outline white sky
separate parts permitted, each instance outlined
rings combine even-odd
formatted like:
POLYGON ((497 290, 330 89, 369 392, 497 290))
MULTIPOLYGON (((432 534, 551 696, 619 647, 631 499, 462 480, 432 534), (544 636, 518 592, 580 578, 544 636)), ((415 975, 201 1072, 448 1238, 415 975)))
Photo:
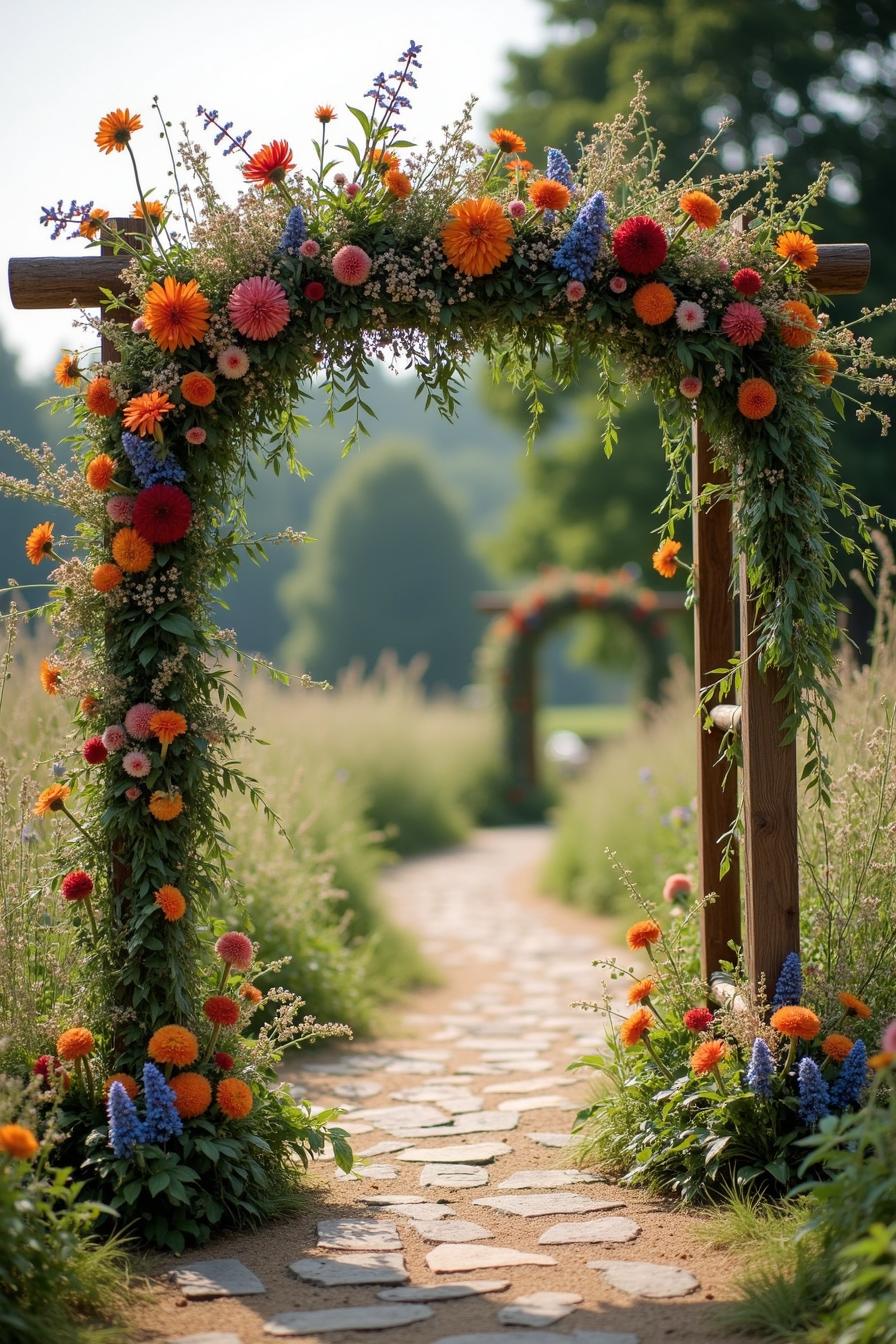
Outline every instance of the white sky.
MULTIPOLYGON (((114 214, 129 214, 136 195, 128 156, 101 154, 92 141, 101 115, 120 105, 142 114, 145 129, 133 141, 145 190, 166 187, 166 164, 150 99, 158 93, 166 117, 176 125, 184 119, 201 134, 196 105, 217 108, 237 133, 251 127, 250 150, 274 138, 288 139, 301 165, 317 125, 311 113, 318 102, 359 104, 378 70, 390 71, 410 38, 424 44, 413 110, 401 118, 416 142, 437 137, 440 125, 452 119, 469 93, 480 95, 482 112, 500 105, 507 47, 535 50, 545 36, 540 0, 397 0, 200 0, 156 0, 145 6, 77 8, 68 0, 0 0, 5 58, 0 93, 0 124, 6 127, 4 203, 0 215, 0 252, 3 256, 78 255, 84 244, 50 239, 50 230, 38 225, 40 206, 90 200, 114 214)), ((61 348, 79 344, 67 313, 12 310, 3 268, 0 326, 28 376, 46 376, 61 348)), ((239 181, 235 155, 223 160, 214 148, 217 184, 239 181)))

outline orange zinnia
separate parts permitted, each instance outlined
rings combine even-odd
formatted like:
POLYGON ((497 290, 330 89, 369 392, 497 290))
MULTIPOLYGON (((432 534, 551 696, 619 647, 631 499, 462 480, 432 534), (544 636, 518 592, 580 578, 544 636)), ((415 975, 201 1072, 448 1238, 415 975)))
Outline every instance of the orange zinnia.
POLYGON ((409 177, 399 169, 392 168, 383 175, 383 184, 391 195, 400 199, 408 197, 412 192, 413 188, 409 177))
POLYGON ((78 361, 78 355, 72 352, 65 352, 55 366, 54 371, 54 381, 60 386, 64 388, 76 386, 79 382, 82 376, 78 361))
POLYGON ((141 437, 154 434, 163 417, 175 408, 165 393, 154 390, 132 397, 125 406, 123 420, 125 428, 138 433, 141 437))
POLYGON ((111 381, 105 377, 96 377, 90 382, 85 390, 84 399, 88 411, 102 417, 112 416, 119 408, 119 404, 112 391, 111 381))
POLYGON ((176 1075, 170 1079, 168 1084, 175 1096, 175 1106, 180 1116, 185 1119, 194 1118, 204 1113, 212 1103, 212 1089, 209 1080, 204 1076, 195 1072, 186 1072, 176 1075))
POLYGON ((809 344, 812 338, 812 333, 818 329, 818 321, 810 307, 804 302, 797 300, 789 300, 782 304, 783 311, 791 321, 783 320, 779 329, 780 340, 790 348, 800 348, 809 344))
POLYGON ((633 306, 637 315, 645 325, 660 325, 673 316, 677 305, 675 295, 669 286, 661 282, 650 282, 639 287, 635 292, 633 298, 633 306))
POLYGON ((512 254, 513 225, 496 199, 489 197, 466 199, 451 206, 449 212, 452 217, 443 227, 441 238, 444 252, 449 262, 456 270, 471 276, 483 276, 491 273, 512 254))
POLYGON ((199 291, 197 280, 180 281, 169 275, 161 283, 155 282, 147 292, 144 303, 144 316, 150 336, 160 348, 171 351, 180 348, 188 348, 204 337, 209 326, 210 312, 209 300, 199 291))
POLYGON ((321 123, 325 125, 336 119, 336 113, 332 105, 324 104, 316 106, 314 113, 315 118, 321 123))
POLYGON ((253 1005, 260 1003, 263 997, 262 991, 256 986, 249 982, 243 982, 239 990, 239 995, 249 1003, 253 1005))
POLYGON ((896 1060, 896 1052, 888 1051, 880 1051, 868 1057, 868 1064, 871 1069, 877 1071, 885 1069, 891 1066, 896 1060))
POLYGON ((514 173, 520 176, 526 176, 532 171, 534 166, 531 161, 517 157, 506 161, 504 165, 505 170, 508 174, 514 173))
POLYGON ((96 236, 100 229, 104 220, 109 218, 109 211, 101 208, 94 208, 89 213, 88 217, 82 220, 79 226, 79 235, 88 239, 92 239, 96 236))
POLYGON ((869 1019, 872 1015, 872 1010, 865 1002, 848 992, 843 991, 838 994, 838 1000, 846 1011, 848 1015, 856 1016, 864 1020, 869 1019))
POLYGON ((814 368, 817 381, 824 386, 830 385, 839 367, 837 359, 826 350, 819 350, 810 354, 808 363, 814 368))
POLYGON ((789 231, 783 233, 778 237, 775 248, 776 253, 780 256, 791 262, 803 271, 809 270, 817 264, 819 255, 817 246, 808 235, 800 231, 789 231))
POLYGON ((91 582, 94 589, 100 593, 107 593, 113 590, 123 582, 124 572, 118 564, 112 563, 104 563, 95 567, 91 576, 91 582))
POLYGON ((171 744, 175 738, 187 732, 187 722, 183 715, 175 711, 167 710, 161 710, 152 715, 148 725, 150 733, 166 746, 171 744))
POLYGON ((652 1029, 655 1024, 654 1015, 647 1008, 639 1007, 624 1020, 619 1029, 619 1039, 624 1047, 629 1048, 639 1043, 644 1035, 652 1029))
POLYGON ((627 1001, 630 1005, 639 1004, 651 995, 655 987, 655 983, 651 978, 646 978, 635 982, 630 987, 626 994, 627 1001))
POLYGON ((134 133, 143 128, 139 115, 131 115, 128 109, 119 108, 101 118, 95 141, 100 150, 107 154, 124 151, 134 133))
POLYGON ((161 910, 166 921, 175 922, 184 916, 187 907, 185 898, 179 888, 166 883, 155 892, 154 901, 161 910))
POLYGON ((81 1027, 74 1027, 63 1032, 58 1038, 56 1044, 56 1054, 62 1059, 69 1061, 77 1060, 88 1055, 93 1051, 95 1044, 94 1036, 88 1029, 81 1027))
POLYGON ((148 806, 151 814, 156 820, 166 822, 174 820, 182 813, 184 806, 182 797, 179 792, 169 792, 157 790, 152 793, 148 806))
POLYGON ((142 573, 148 569, 154 559, 154 547, 132 527, 123 527, 117 531, 113 538, 111 547, 113 556, 119 568, 126 573, 142 573))
POLYGON ((265 187, 273 186, 284 180, 286 176, 295 166, 290 147, 286 141, 274 140, 257 151, 242 168, 243 175, 246 181, 265 187))
POLYGON ((505 128, 499 127, 489 132, 489 137, 497 146, 501 152, 506 153, 521 154, 525 152, 527 147, 524 139, 514 132, 505 128))
POLYGON ((652 565, 655 571, 663 578, 670 579, 674 578, 677 572, 678 566, 677 556, 682 547, 682 543, 671 539, 665 539, 652 555, 652 565))
POLYGON ((398 169, 400 164, 399 156, 392 151, 378 148, 374 148, 370 154, 370 162, 375 171, 382 175, 388 171, 398 169))
POLYGON ((175 1065, 181 1067, 191 1064, 197 1059, 199 1051, 197 1038, 190 1030, 178 1025, 169 1025, 157 1029, 150 1038, 147 1047, 147 1053, 155 1062, 175 1065))
POLYGON ((28 535, 25 544, 25 550, 28 560, 34 565, 38 565, 48 556, 52 555, 52 551, 54 536, 54 524, 50 522, 45 522, 35 526, 28 535))
POLYGON ((58 694, 59 683, 61 676, 61 669, 44 657, 40 663, 39 675, 43 690, 49 695, 54 696, 58 694))
POLYGON ((570 196, 570 190, 564 184, 553 179, 542 179, 532 184, 528 189, 529 198, 537 210, 562 210, 569 204, 570 196))
POLYGON ((251 1090, 247 1084, 240 1079, 228 1078, 219 1082, 216 1092, 216 1098, 218 1105, 224 1114, 232 1119, 241 1119, 251 1112, 254 1100, 251 1090))
POLYGON ((202 407, 208 406, 215 399, 216 389, 214 380, 207 375, 200 372, 190 372, 183 377, 180 384, 181 395, 190 404, 202 407))
POLYGON ((54 784, 43 790, 36 800, 33 811, 35 815, 40 817, 53 812, 64 810, 66 799, 71 795, 71 789, 68 785, 54 784))
POLYGON ((637 922, 628 928, 625 936, 628 947, 633 951, 642 949, 658 941, 662 936, 662 931, 658 923, 651 918, 637 922))
POLYGON ((812 1010, 799 1006, 783 1006, 771 1016, 770 1023, 774 1030, 788 1037, 809 1040, 813 1039, 818 1035, 821 1026, 820 1019, 812 1010))
POLYGON ((131 1100, 135 1099, 138 1094, 138 1085, 136 1079, 131 1075, 121 1072, 110 1074, 104 1081, 102 1091, 103 1101, 107 1100, 112 1084, 116 1082, 120 1083, 131 1100))
POLYGON ((116 464, 113 458, 109 454, 101 453, 90 461, 85 472, 85 477, 88 485, 93 489, 99 491, 106 491, 114 479, 116 464))
POLYGON ((18 1160, 29 1160, 38 1152, 39 1144, 33 1132, 26 1127, 15 1123, 0 1125, 0 1150, 8 1156, 18 1160))
POLYGON ((829 1058, 838 1063, 842 1063, 850 1052, 854 1044, 853 1040, 841 1033, 830 1033, 821 1043, 821 1051, 829 1058))
POLYGON ((138 201, 133 203, 132 218, 145 218, 161 224, 165 216, 165 205, 160 201, 154 200, 138 201))
POLYGON ((699 229, 712 229, 718 224, 721 217, 721 208, 717 202, 705 192, 698 190, 691 190, 683 194, 679 200, 679 208, 692 219, 699 229))
POLYGON ((739 386, 737 401, 738 409, 745 418, 757 420, 767 417, 774 409, 777 403, 777 395, 774 388, 767 380, 760 378, 750 378, 739 386))
POLYGON ((698 1076, 713 1072, 726 1057, 728 1053, 728 1047, 724 1041, 710 1040, 699 1045, 692 1054, 690 1064, 694 1073, 698 1076))

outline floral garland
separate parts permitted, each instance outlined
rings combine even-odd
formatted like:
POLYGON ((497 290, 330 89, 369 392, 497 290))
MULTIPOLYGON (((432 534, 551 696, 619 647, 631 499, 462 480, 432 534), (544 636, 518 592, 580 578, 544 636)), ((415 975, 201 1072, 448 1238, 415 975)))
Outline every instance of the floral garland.
MULTIPOLYGON (((713 140, 704 145, 687 180, 664 182, 640 86, 630 112, 581 141, 575 166, 555 148, 535 167, 520 136, 496 127, 486 151, 471 142, 471 104, 439 144, 414 152, 399 121, 415 85, 421 47, 411 42, 393 72, 375 77, 363 108, 348 108, 356 136, 332 145, 333 107, 317 107, 313 170, 301 171, 286 140, 272 140, 253 153, 216 110, 198 108, 203 126, 241 167, 242 193, 229 205, 213 185, 207 155, 188 133, 177 147, 155 102, 175 186, 166 200, 146 199, 132 148, 142 118, 120 108, 101 119, 97 148, 132 161, 147 246, 105 224, 110 214, 92 203, 44 208, 42 222, 95 243, 112 239, 125 267, 125 292, 110 302, 98 330, 119 350, 120 362, 88 363, 82 353, 65 352, 55 372, 74 420, 74 475, 46 450, 19 446, 37 481, 0 480, 14 495, 65 505, 79 520, 74 538, 58 539, 50 522, 33 529, 25 548, 35 566, 52 561, 48 611, 58 644, 40 672, 45 690, 68 697, 83 738, 83 767, 43 791, 34 811, 72 821, 72 861, 64 890, 94 947, 95 986, 91 1012, 106 1073, 138 1075, 159 1032, 192 1031, 204 1063, 226 1024, 208 1016, 211 997, 237 1004, 232 958, 216 984, 207 953, 209 897, 229 883, 225 796, 234 787, 265 804, 233 758, 242 707, 224 660, 234 652, 233 635, 216 627, 214 594, 266 540, 247 533, 242 502, 259 462, 300 470, 294 443, 305 422, 296 408, 318 379, 326 392, 328 420, 350 414, 346 451, 368 429, 367 381, 374 360, 414 369, 427 405, 453 416, 468 360, 478 351, 526 394, 536 428, 549 371, 565 387, 581 369, 598 369, 608 454, 617 440, 612 410, 622 402, 619 361, 629 384, 653 389, 673 484, 665 506, 669 538, 689 508, 690 423, 698 410, 731 477, 738 547, 746 556, 759 614, 759 664, 781 669, 795 727, 807 722, 814 761, 837 637, 832 508, 857 523, 862 539, 877 516, 838 478, 824 398, 842 411, 844 379, 858 381, 860 418, 874 413, 867 396, 893 390, 888 372, 873 377, 874 352, 848 325, 832 326, 804 277, 818 256, 806 214, 823 191, 827 173, 799 200, 780 201, 774 163, 744 174, 712 176, 713 140), (753 220, 741 233, 720 226, 726 215, 753 220)), ((86 1100, 99 1100, 82 1050, 75 1068, 86 1100)), ((113 1086, 108 1094, 129 1133, 140 1125, 113 1086)), ((205 1086, 197 1082, 182 1105, 194 1109, 205 1086)))

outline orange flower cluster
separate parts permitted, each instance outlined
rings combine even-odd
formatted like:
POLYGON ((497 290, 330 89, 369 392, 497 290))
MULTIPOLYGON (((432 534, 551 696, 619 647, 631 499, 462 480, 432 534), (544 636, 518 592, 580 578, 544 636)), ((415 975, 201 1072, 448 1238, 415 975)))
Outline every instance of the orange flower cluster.
POLYGON ((775 248, 776 253, 787 261, 791 262, 802 271, 810 270, 818 264, 819 255, 817 246, 808 235, 800 231, 789 231, 783 233, 778 237, 775 248))
POLYGON ((727 1057, 728 1048, 725 1042, 713 1039, 702 1043, 697 1047, 691 1056, 690 1064, 693 1072, 699 1076, 707 1074, 718 1068, 719 1064, 727 1057))
POLYGON ((174 820, 182 813, 184 806, 182 796, 179 792, 156 790, 151 795, 148 806, 151 814, 156 820, 167 822, 174 820))
POLYGON ((156 891, 154 897, 155 904, 159 907, 166 921, 175 922, 184 916, 187 907, 185 898, 179 888, 169 884, 165 884, 156 891))
POLYGON ((413 187, 410 178, 398 168, 391 168, 383 175, 383 183, 388 192, 394 197, 400 199, 406 198, 412 194, 413 187))
POLYGON ((108 490, 114 478, 116 467, 115 461, 109 454, 101 453, 90 461, 85 472, 85 478, 88 484, 92 489, 102 492, 108 490))
POLYGON ((61 677, 61 669, 44 657, 40 662, 39 673, 41 685, 46 694, 53 696, 57 695, 59 691, 59 684, 61 677))
POLYGON ((211 1106, 212 1090, 209 1080, 203 1075, 196 1072, 185 1072, 173 1076, 169 1081, 169 1086, 174 1093, 175 1105, 179 1115, 184 1119, 194 1118, 204 1113, 211 1106))
POLYGON ((652 553, 652 567, 662 577, 668 579, 674 578, 678 569, 677 556, 682 547, 682 543, 668 538, 652 553))
POLYGON ((660 325, 673 317, 677 304, 675 295, 669 286, 661 282, 654 281, 641 286, 636 290, 632 301, 635 312, 645 325, 654 326, 660 325))
POLYGON ((17 1160, 30 1160, 38 1152, 39 1144, 33 1132, 26 1127, 16 1123, 0 1124, 0 1151, 4 1152, 7 1156, 17 1160))
POLYGON ((771 1016, 770 1023, 774 1030, 787 1037, 806 1040, 814 1039, 820 1031, 821 1023, 817 1015, 810 1009, 799 1006, 785 1006, 780 1008, 771 1016))
POLYGON ((137 433, 142 437, 154 434, 165 416, 175 407, 166 394, 155 389, 149 392, 132 397, 128 402, 123 413, 123 421, 125 428, 137 433))
POLYGON ((491 197, 467 198, 451 206, 449 212, 450 218, 443 228, 441 238, 443 249, 450 264, 461 273, 473 276, 483 276, 491 273, 511 255, 513 230, 512 223, 497 200, 491 197))
POLYGON ((622 1023, 619 1030, 619 1039, 624 1047, 631 1048, 639 1043, 645 1034, 655 1026, 655 1019, 653 1014, 648 1008, 638 1007, 622 1023))
POLYGON ((92 587, 98 592, 105 593, 112 591, 124 581, 124 572, 118 564, 112 563, 103 563, 95 567, 91 576, 92 587))
POLYGON ((717 202, 705 192, 698 190, 691 190, 683 194, 679 200, 679 206, 684 213, 690 217, 699 229, 710 229, 717 226, 721 218, 721 208, 717 202))
POLYGON ((201 372, 190 372, 183 377, 180 386, 181 395, 188 403, 201 407, 208 406, 215 399, 216 389, 214 380, 201 372))
POLYGON ((842 1033, 831 1033, 822 1040, 820 1048, 827 1057, 838 1063, 842 1063, 851 1051, 854 1041, 842 1033))
MULTIPOLYGON (((171 351, 181 348, 190 348, 205 336, 210 322, 210 307, 208 299, 200 291, 196 279, 182 282, 171 276, 166 276, 163 281, 154 283, 147 292, 144 302, 144 317, 149 335, 160 348, 171 351)), ((158 393, 146 395, 163 396, 158 393)))
POLYGON ((851 993, 844 991, 838 994, 838 1000, 848 1015, 855 1016, 867 1021, 872 1015, 872 1011, 868 1004, 851 993))
POLYGON ((121 1084, 131 1100, 136 1099, 139 1090, 136 1078, 126 1073, 118 1072, 110 1075, 104 1080, 102 1091, 103 1101, 107 1100, 113 1083, 117 1082, 121 1084))
POLYGON ((86 407, 91 413, 101 417, 108 417, 116 413, 119 408, 119 404, 112 391, 112 385, 109 379, 105 377, 96 377, 90 382, 85 390, 84 399, 86 407))
POLYGON ((811 342, 813 333, 818 330, 819 323, 811 308, 805 303, 799 300, 788 300, 781 305, 785 317, 779 328, 779 336, 784 344, 792 348, 800 348, 806 346, 811 342))
POLYGON ((36 816, 40 817, 57 811, 64 810, 65 801, 71 795, 71 789, 68 785, 54 784, 43 790, 36 800, 33 811, 36 816))
POLYGON ((628 928, 625 936, 627 944, 630 950, 634 951, 643 949, 660 940, 663 934, 660 926, 654 919, 647 919, 637 922, 628 928))
POLYGON ((252 1092, 248 1085, 240 1079, 232 1078, 226 1078, 218 1083, 216 1094, 217 1103, 222 1112, 230 1119, 242 1119, 251 1112, 254 1102, 252 1092))
POLYGON ((639 1004, 649 997, 653 992, 656 986, 654 981, 649 978, 645 978, 636 982, 629 987, 626 996, 629 1005, 639 1004))
POLYGON ((758 377, 748 379, 739 386, 737 401, 739 411, 745 418, 757 420, 767 417, 774 409, 777 403, 777 395, 774 388, 767 380, 758 377))
POLYGON ((569 203, 571 195, 569 188, 562 183, 551 179, 541 179, 530 185, 528 189, 528 197, 537 210, 562 211, 569 203))
POLYGON ((111 547, 113 556, 118 568, 125 573, 142 573, 149 569, 154 557, 154 547, 132 527, 122 527, 113 536, 111 547))
POLYGON ((155 1030, 147 1045, 147 1053, 156 1063, 170 1064, 181 1067, 191 1064, 198 1058, 199 1048, 196 1036, 186 1028, 176 1025, 169 1025, 155 1030))
POLYGON ((34 565, 38 565, 52 553, 54 538, 54 524, 50 522, 37 524, 26 537, 25 550, 28 560, 34 565))
POLYGON ((185 734, 187 730, 187 722, 183 715, 175 711, 169 710, 161 710, 152 715, 148 725, 150 733, 158 739, 163 745, 168 746, 179 736, 185 734))
POLYGON ((525 152, 527 147, 524 139, 514 132, 505 128, 499 127, 489 131, 489 137, 502 153, 519 155, 525 152))
POLYGON ((85 1057, 93 1051, 95 1044, 94 1036, 88 1029, 81 1027, 75 1027, 62 1032, 56 1042, 56 1054, 61 1060, 74 1061, 85 1057))

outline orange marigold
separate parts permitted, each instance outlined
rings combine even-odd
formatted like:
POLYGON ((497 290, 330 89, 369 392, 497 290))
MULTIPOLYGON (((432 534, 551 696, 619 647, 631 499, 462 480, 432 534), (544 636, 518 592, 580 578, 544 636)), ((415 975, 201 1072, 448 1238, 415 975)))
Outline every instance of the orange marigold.
POLYGON ((242 172, 245 179, 263 188, 273 186, 283 181, 288 173, 295 167, 291 149, 287 142, 282 140, 274 140, 254 153, 242 167, 242 172))
POLYGON ((25 546, 25 552, 28 559, 34 566, 40 564, 44 558, 51 555, 54 538, 54 524, 50 522, 45 522, 37 525, 31 530, 26 539, 25 546))
POLYGON ((37 1138, 29 1128, 15 1123, 0 1125, 0 1150, 10 1157, 21 1160, 29 1160, 37 1153, 39 1146, 37 1138))
POLYGON ((108 417, 116 413, 119 408, 119 403, 112 391, 112 385, 109 379, 105 377, 96 377, 89 382, 84 393, 84 399, 87 409, 93 414, 103 417, 108 417))
POLYGON ((36 800, 33 811, 36 816, 42 816, 64 809, 65 800, 71 795, 71 789, 68 785, 54 784, 43 790, 36 800))
POLYGON ((541 210, 563 210, 569 203, 571 194, 569 188, 562 183, 552 179, 541 179, 531 184, 528 189, 528 196, 535 208, 541 210))
POLYGON ((778 238, 775 247, 776 254, 791 262, 803 271, 809 270, 817 264, 819 255, 817 246, 808 235, 800 231, 790 231, 782 233, 778 238))
POLYGON ((721 208, 717 202, 705 192, 698 190, 693 190, 683 193, 679 200, 679 208, 692 219, 699 229, 712 229, 719 223, 721 216, 721 208))
POLYGON ((385 187, 391 195, 397 198, 405 198, 412 194, 413 188, 410 178, 398 168, 387 170, 382 179, 385 187))
POLYGON ((483 276, 491 273, 511 255, 512 249, 513 226, 500 204, 492 197, 469 198, 450 207, 449 213, 452 217, 443 227, 441 238, 443 249, 449 262, 456 270, 471 276, 483 276))
POLYGON ((740 413, 747 419, 761 419, 771 414, 777 403, 777 394, 774 388, 767 380, 760 378, 750 378, 740 385, 738 392, 737 403, 740 413))
POLYGON ((870 1068, 876 1071, 882 1070, 891 1066, 896 1060, 896 1052, 886 1051, 880 1051, 868 1057, 868 1064, 870 1068))
POLYGON ((160 348, 171 351, 180 348, 189 348, 204 337, 209 326, 210 314, 209 300, 201 293, 195 278, 184 282, 167 275, 161 283, 155 282, 147 292, 144 303, 144 316, 150 336, 160 348))
POLYGON ((699 1044, 691 1056, 690 1063, 692 1071, 699 1076, 712 1072, 726 1057, 728 1053, 728 1047, 724 1041, 710 1040, 699 1044))
POLYGON ((524 139, 516 133, 505 128, 499 127, 489 131, 489 137, 496 145, 501 152, 506 153, 521 154, 525 152, 527 147, 524 139))
POLYGON ((805 303, 799 300, 787 300, 782 305, 782 312, 786 315, 779 328, 779 336, 784 344, 792 348, 800 348, 809 344, 812 338, 812 333, 818 330, 819 323, 812 309, 805 303))
POLYGON ((675 295, 669 286, 661 282, 655 281, 641 286, 635 291, 632 303, 637 316, 647 325, 660 325, 673 316, 677 305, 675 295))
POLYGON ((533 171, 534 165, 531 161, 516 157, 505 161, 504 168, 508 174, 515 174, 523 178, 533 171))
POLYGON ((182 892, 175 886, 166 883, 156 891, 154 895, 155 904, 160 908, 166 921, 174 922, 182 918, 186 912, 187 904, 182 892))
POLYGON ((124 578, 124 573, 118 564, 112 563, 104 563, 95 567, 91 576, 91 582, 94 589, 100 593, 108 593, 120 585, 124 578))
POLYGON ((187 732, 187 722, 183 715, 175 711, 169 710, 160 710, 153 714, 149 720, 148 726, 150 733, 165 745, 170 745, 177 737, 187 732))
POLYGON ((88 216, 79 223, 79 235, 92 240, 100 230, 104 220, 109 218, 109 211, 95 206, 90 212, 88 216))
POLYGON ((677 572, 678 566, 677 556, 682 547, 682 543, 671 539, 665 539, 652 555, 652 565, 655 571, 663 578, 670 579, 674 578, 677 572))
POLYGON ((638 1007, 622 1023, 619 1030, 619 1039, 624 1047, 630 1048, 639 1043, 644 1035, 654 1027, 655 1023, 654 1015, 648 1008, 638 1007))
POLYGON ((328 104, 317 105, 314 111, 314 116, 320 123, 325 125, 336 119, 336 113, 334 107, 328 104))
POLYGON ((204 1076, 196 1072, 185 1072, 173 1076, 168 1084, 174 1093, 176 1110, 182 1118, 187 1119, 196 1117, 204 1113, 211 1106, 212 1090, 209 1080, 204 1076))
POLYGON ((128 109, 118 108, 101 118, 95 138, 95 142, 100 150, 108 155, 112 152, 123 152, 135 132, 143 128, 139 115, 131 115, 128 109))
POLYGON ((649 978, 645 978, 634 983, 629 987, 626 997, 627 1001, 630 1005, 639 1004, 651 995, 655 987, 655 981, 649 978))
POLYGON ((820 1019, 812 1010, 801 1006, 785 1006, 775 1011, 770 1020, 771 1027, 783 1035, 805 1040, 813 1039, 818 1035, 821 1026, 820 1019))
POLYGON ((236 1078, 227 1078, 219 1081, 216 1092, 216 1098, 218 1105, 225 1115, 232 1119, 239 1119, 249 1115, 255 1102, 250 1088, 245 1082, 236 1078))
POLYGON ((79 703, 79 710, 84 716, 89 716, 95 713, 99 706, 99 701, 92 695, 88 694, 83 697, 79 703))
POLYGON ((850 1052, 854 1044, 853 1040, 841 1033, 831 1033, 822 1040, 820 1048, 827 1057, 838 1063, 842 1062, 850 1052))
POLYGON ((123 527, 116 532, 111 543, 112 554, 119 568, 126 573, 141 573, 148 569, 154 559, 154 548, 134 527, 123 527))
POLYGON ((215 399, 216 387, 214 380, 210 377, 200 372, 189 372, 182 378, 180 385, 180 390, 184 400, 193 405, 204 407, 209 405, 215 399))
POLYGON ((132 213, 132 218, 145 218, 161 225, 165 217, 165 207, 162 201, 150 200, 142 201, 138 200, 133 204, 132 213))
POLYGON ((142 436, 153 435, 166 414, 173 410, 174 406, 165 393, 154 389, 149 392, 132 397, 125 406, 123 420, 125 428, 142 436))
POLYGON ((824 386, 830 385, 839 367, 837 359, 826 350, 818 350, 810 354, 808 363, 814 368, 817 380, 824 386))
POLYGON ((864 1020, 870 1019, 872 1012, 871 1008, 862 1000, 848 992, 843 991, 838 994, 838 1000, 846 1011, 848 1015, 856 1016, 864 1020))
POLYGON ((242 983, 239 989, 239 995, 249 1003, 253 1005, 260 1003, 263 997, 262 991, 258 987, 248 981, 242 983))
POLYGON ((66 351, 54 367, 54 381, 60 386, 64 388, 76 386, 82 377, 77 355, 66 351))
POLYGON ((633 951, 642 949, 658 941, 662 935, 662 931, 658 923, 652 919, 645 919, 630 926, 625 935, 628 947, 633 951))
POLYGON ((114 479, 116 468, 116 462, 111 456, 105 453, 101 453, 90 461, 86 469, 85 478, 91 488, 98 491, 106 491, 114 479))
POLYGON ((168 1025, 156 1030, 150 1038, 147 1047, 147 1052, 151 1059, 159 1063, 170 1064, 182 1067, 191 1064, 197 1059, 199 1051, 197 1039, 193 1032, 179 1025, 168 1025))
POLYGON ((139 1090, 137 1081, 133 1076, 123 1072, 117 1072, 108 1076, 104 1081, 102 1091, 103 1101, 107 1100, 112 1084, 116 1082, 120 1083, 132 1101, 136 1098, 139 1090))
POLYGON ((48 659, 44 658, 40 661, 39 675, 43 690, 49 695, 54 696, 58 694, 62 671, 59 667, 53 664, 48 659))
POLYGON ((172 792, 157 790, 151 794, 148 806, 151 814, 156 820, 166 822, 174 820, 182 813, 184 806, 182 795, 178 792, 172 792))
POLYGON ((376 172, 381 175, 390 170, 398 169, 400 165, 399 155, 390 150, 375 148, 370 152, 370 162, 376 172))
POLYGON ((81 1027, 73 1027, 61 1033, 56 1042, 56 1053, 59 1058, 69 1061, 73 1061, 87 1056, 93 1051, 95 1044, 94 1036, 88 1029, 81 1027))

